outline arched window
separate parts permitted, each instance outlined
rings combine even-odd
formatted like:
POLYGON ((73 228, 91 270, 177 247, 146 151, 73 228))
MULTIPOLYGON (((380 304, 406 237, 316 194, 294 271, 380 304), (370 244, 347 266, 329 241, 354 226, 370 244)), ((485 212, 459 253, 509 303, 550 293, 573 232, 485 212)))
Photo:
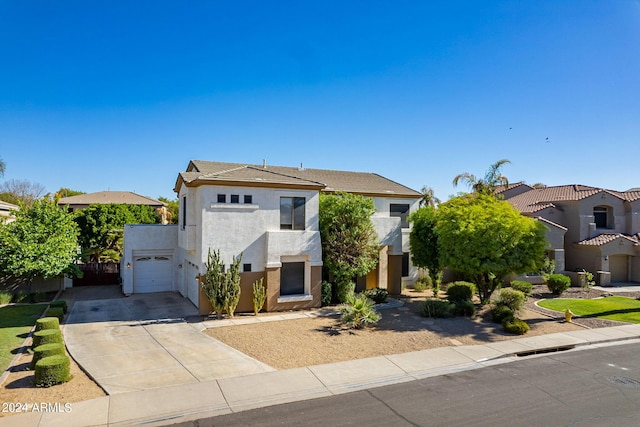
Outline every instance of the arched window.
POLYGON ((611 208, 607 206, 595 206, 593 210, 594 221, 596 225, 596 228, 613 228, 612 225, 613 216, 612 218, 611 208))

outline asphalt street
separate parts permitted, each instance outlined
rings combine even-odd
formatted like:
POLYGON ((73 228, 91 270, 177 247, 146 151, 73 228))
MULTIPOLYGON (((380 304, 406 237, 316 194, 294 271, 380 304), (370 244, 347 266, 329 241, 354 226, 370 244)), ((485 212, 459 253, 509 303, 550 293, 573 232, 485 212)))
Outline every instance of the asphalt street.
POLYGON ((532 356, 513 362, 496 366, 329 397, 263 408, 174 425, 183 426, 339 426, 347 425, 388 426, 640 426, 640 344, 625 344, 605 347, 532 356))

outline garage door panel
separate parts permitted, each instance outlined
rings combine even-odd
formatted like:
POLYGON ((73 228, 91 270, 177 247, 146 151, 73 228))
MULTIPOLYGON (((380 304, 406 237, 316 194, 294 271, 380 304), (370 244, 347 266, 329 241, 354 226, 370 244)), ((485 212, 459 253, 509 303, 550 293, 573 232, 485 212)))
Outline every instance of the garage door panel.
POLYGON ((144 293, 172 291, 172 264, 171 257, 167 256, 139 256, 134 258, 134 293, 144 293))

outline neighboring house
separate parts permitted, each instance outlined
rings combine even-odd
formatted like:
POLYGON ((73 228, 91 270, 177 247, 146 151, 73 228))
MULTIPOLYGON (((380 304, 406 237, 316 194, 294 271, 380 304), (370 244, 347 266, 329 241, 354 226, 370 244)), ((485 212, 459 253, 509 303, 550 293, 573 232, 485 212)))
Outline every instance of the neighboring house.
POLYGON ((403 281, 413 281, 418 271, 410 265, 407 214, 418 207, 420 193, 377 174, 354 172, 201 161, 193 160, 178 177, 175 188, 180 205, 178 226, 129 226, 125 227, 123 287, 125 293, 177 290, 188 298, 205 314, 212 310, 196 279, 204 274, 208 250, 219 250, 225 263, 229 265, 235 256, 242 254, 241 279, 242 292, 238 311, 252 311, 252 283, 263 278, 267 291, 266 311, 275 311, 320 307, 322 272, 322 252, 318 218, 320 193, 342 191, 372 197, 378 211, 371 217, 381 245, 378 268, 358 280, 359 289, 377 287, 386 288, 392 293, 400 293, 403 281))
POLYGON ((131 192, 121 191, 102 191, 61 198, 58 201, 58 205, 68 205, 70 211, 72 212, 76 210, 85 208, 92 204, 114 204, 145 205, 150 206, 155 209, 165 207, 166 203, 131 192))
POLYGON ((517 184, 502 193, 508 202, 525 215, 539 219, 548 227, 547 238, 550 244, 549 253, 552 259, 556 259, 556 270, 571 275, 574 280, 577 276, 575 272, 584 270, 594 273, 598 283, 605 285, 614 282, 640 282, 640 189, 634 189, 622 192, 580 185, 568 185, 526 190, 525 184, 517 184))
POLYGON ((0 200, 0 223, 5 222, 9 222, 13 221, 13 216, 11 212, 12 210, 14 211, 19 209, 19 206, 6 202, 0 200))

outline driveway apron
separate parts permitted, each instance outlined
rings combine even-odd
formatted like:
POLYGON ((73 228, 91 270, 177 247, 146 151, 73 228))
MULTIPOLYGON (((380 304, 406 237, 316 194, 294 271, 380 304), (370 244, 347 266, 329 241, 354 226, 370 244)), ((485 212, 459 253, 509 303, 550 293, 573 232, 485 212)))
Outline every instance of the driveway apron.
POLYGON ((64 327, 65 342, 69 352, 83 368, 108 394, 112 394, 240 376, 270 371, 274 369, 200 332, 202 328, 198 323, 187 323, 184 318, 197 315, 197 309, 177 293, 160 293, 135 295, 125 298, 79 301, 75 302, 64 327))

